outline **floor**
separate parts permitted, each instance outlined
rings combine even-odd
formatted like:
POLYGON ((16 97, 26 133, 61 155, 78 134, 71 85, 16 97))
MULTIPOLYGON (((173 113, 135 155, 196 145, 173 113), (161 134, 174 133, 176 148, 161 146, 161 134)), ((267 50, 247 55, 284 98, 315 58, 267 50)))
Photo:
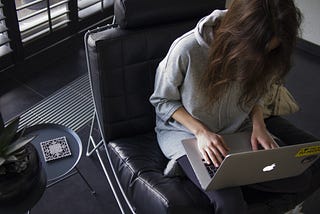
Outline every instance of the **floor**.
MULTIPOLYGON (((6 76, 5 78, 0 72, 0 110, 3 116, 4 121, 7 121, 31 108, 38 103, 53 95, 62 88, 76 80, 87 73, 84 49, 81 44, 79 47, 71 51, 68 56, 53 62, 48 61, 48 66, 40 71, 34 72, 26 72, 18 77, 6 76)), ((95 156, 88 158, 83 154, 78 166, 79 169, 97 192, 95 196, 91 194, 89 190, 79 175, 75 175, 46 190, 44 195, 32 210, 31 214, 49 214, 54 213, 67 214, 71 214, 75 213, 80 214, 95 213, 93 214, 111 213, 116 214, 120 212, 112 193, 95 156)), ((297 125, 319 137, 320 135, 320 128, 319 124, 320 118, 318 111, 320 108, 319 81, 320 83, 320 60, 316 57, 299 50, 294 53, 294 65, 287 79, 287 86, 297 100, 302 110, 293 115, 287 116, 287 118, 297 125)), ((305 202, 302 212, 308 214, 318 213, 319 208, 320 193, 305 202)), ((85 147, 88 139, 90 126, 88 122, 76 130, 81 139, 85 147)))

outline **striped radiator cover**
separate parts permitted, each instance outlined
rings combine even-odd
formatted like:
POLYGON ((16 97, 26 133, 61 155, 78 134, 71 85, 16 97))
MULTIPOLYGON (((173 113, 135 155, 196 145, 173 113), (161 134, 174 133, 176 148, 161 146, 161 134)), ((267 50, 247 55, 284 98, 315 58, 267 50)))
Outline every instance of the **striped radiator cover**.
POLYGON ((52 95, 48 97, 41 101, 37 104, 21 114, 20 122, 19 127, 20 128, 26 125, 29 126, 42 123, 54 123, 58 124, 63 125, 75 131, 79 130, 80 128, 92 119, 94 108, 93 101, 90 88, 89 78, 87 74, 85 74, 72 82, 66 86, 56 92, 52 95))

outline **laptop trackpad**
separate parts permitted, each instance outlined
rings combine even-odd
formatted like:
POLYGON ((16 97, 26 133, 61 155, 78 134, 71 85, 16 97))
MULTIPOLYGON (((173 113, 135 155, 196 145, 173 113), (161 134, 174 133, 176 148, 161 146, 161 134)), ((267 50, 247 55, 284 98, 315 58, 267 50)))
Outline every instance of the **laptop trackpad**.
POLYGON ((230 149, 229 153, 238 153, 243 152, 252 151, 251 140, 251 133, 249 132, 240 132, 242 133, 230 134, 222 135, 225 142, 229 148, 230 149))

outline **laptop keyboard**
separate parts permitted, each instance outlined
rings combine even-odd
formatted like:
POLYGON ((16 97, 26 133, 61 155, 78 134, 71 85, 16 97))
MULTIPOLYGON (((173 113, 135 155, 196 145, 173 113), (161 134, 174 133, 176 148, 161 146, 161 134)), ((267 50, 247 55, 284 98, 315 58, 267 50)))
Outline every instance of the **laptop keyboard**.
POLYGON ((216 172, 217 171, 219 167, 214 166, 211 162, 211 164, 204 163, 205 166, 208 172, 210 177, 213 177, 216 172))

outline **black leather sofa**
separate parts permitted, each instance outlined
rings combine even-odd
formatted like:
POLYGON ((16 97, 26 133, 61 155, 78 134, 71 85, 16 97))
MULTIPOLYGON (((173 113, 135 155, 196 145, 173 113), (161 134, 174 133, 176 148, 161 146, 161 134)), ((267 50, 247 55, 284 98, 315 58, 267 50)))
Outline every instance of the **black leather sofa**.
MULTIPOLYGON (((4 126, 4 122, 0 111, 0 127, 2 127, 4 126)), ((1 128, 0 129, 0 131, 2 131, 1 128)))
MULTIPOLYGON (((98 124, 109 159, 123 191, 132 207, 131 212, 150 214, 163 213, 213 213, 213 208, 204 194, 184 176, 166 177, 163 173, 168 161, 163 155, 158 146, 154 132, 155 122, 154 110, 148 100, 153 90, 154 76, 157 65, 165 55, 174 39, 193 28, 198 20, 215 9, 225 7, 225 1, 217 0, 127 0, 116 0, 114 10, 116 23, 88 32, 85 38, 89 73, 94 100, 98 124)), ((309 193, 299 194, 263 194, 259 191, 247 190, 245 196, 249 206, 250 213, 282 213, 304 200, 309 193)), ((282 131, 278 124, 285 129, 289 127, 296 129, 289 122, 279 117, 273 117, 266 120, 267 125, 274 134, 281 138, 282 131), (276 123, 278 128, 273 128, 276 123)), ((112 169, 106 170, 112 174, 112 169)))

